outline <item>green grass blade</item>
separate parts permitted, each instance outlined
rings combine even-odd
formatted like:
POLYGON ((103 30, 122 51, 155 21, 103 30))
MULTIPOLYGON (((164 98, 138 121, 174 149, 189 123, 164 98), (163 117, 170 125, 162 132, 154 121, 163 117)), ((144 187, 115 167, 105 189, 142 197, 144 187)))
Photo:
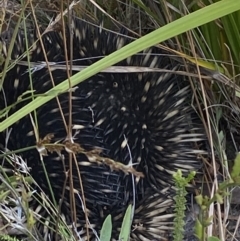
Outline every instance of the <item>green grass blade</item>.
POLYGON ((124 216, 119 237, 119 240, 124 241, 128 241, 131 229, 131 223, 132 209, 132 205, 129 205, 124 216))
POLYGON ((100 240, 103 241, 110 241, 111 237, 112 229, 112 224, 111 215, 108 215, 105 220, 103 224, 102 228, 100 232, 100 240))
POLYGON ((229 15, 222 18, 223 27, 226 32, 226 36, 229 42, 230 46, 229 46, 232 51, 232 53, 231 53, 236 63, 238 61, 239 61, 240 40, 240 34, 239 27, 240 23, 237 24, 234 19, 232 14, 229 15))

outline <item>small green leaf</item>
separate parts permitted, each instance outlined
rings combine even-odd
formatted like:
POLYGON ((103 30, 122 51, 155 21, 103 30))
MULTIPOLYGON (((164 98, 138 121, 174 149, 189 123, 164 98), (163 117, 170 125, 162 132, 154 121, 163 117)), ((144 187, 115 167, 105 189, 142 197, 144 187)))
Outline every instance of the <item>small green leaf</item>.
POLYGON ((202 240, 203 234, 202 236, 203 232, 203 227, 199 220, 197 218, 195 225, 195 233, 196 237, 200 240, 202 240))
POLYGON ((124 241, 128 241, 130 233, 131 227, 131 219, 132 209, 132 205, 129 205, 126 211, 122 224, 120 233, 119 238, 119 240, 124 241))
POLYGON ((100 232, 100 240, 103 241, 110 241, 111 237, 112 229, 112 224, 111 215, 108 215, 105 220, 103 224, 102 228, 100 232))
POLYGON ((238 153, 234 161, 234 165, 232 169, 231 175, 232 179, 236 182, 239 181, 240 177, 240 153, 238 153))
POLYGON ((209 217, 205 220, 203 222, 203 226, 205 227, 209 227, 207 226, 211 225, 213 218, 211 215, 210 217, 209 217))
POLYGON ((215 196, 218 203, 223 204, 223 196, 217 193, 216 192, 215 196))
POLYGON ((212 236, 210 237, 208 237, 207 241, 222 241, 216 237, 212 236))
POLYGON ((200 194, 201 195, 197 195, 195 198, 196 201, 199 206, 201 206, 203 203, 203 196, 200 194))
POLYGON ((3 192, 5 191, 0 192, 0 201, 1 201, 5 200, 8 195, 9 197, 10 190, 7 191, 3 192))

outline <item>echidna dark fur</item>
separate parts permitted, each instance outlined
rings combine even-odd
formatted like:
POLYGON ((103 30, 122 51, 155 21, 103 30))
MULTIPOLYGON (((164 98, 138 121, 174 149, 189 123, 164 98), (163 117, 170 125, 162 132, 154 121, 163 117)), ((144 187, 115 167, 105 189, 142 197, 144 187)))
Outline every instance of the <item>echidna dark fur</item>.
MULTIPOLYGON (((77 154, 77 166, 73 160, 73 184, 76 195, 77 222, 83 240, 86 239, 86 221, 82 206, 82 194, 79 182, 78 169, 81 176, 88 213, 89 221, 98 234, 104 219, 108 214, 112 214, 114 227, 113 240, 117 240, 118 234, 123 216, 129 203, 136 202, 131 234, 132 240, 161 240, 163 233, 170 228, 173 215, 167 212, 173 203, 170 197, 160 194, 163 189, 173 184, 172 173, 180 168, 185 174, 192 170, 197 170, 201 165, 197 158, 198 150, 194 149, 194 143, 202 139, 203 135, 192 119, 194 112, 190 104, 191 96, 189 85, 183 76, 177 75, 173 71, 180 69, 179 64, 157 48, 152 48, 116 64, 122 66, 140 66, 170 70, 169 72, 121 73, 100 73, 79 84, 72 94, 72 125, 82 127, 78 130, 72 129, 74 142, 80 144, 83 149, 88 151, 100 149, 102 157, 108 157, 116 161, 127 165, 131 163, 136 170, 143 173, 145 177, 138 181, 133 181, 132 175, 128 175, 120 170, 112 170, 106 165, 90 162, 85 153, 77 154)), ((100 28, 94 27, 80 20, 73 20, 73 53, 74 65, 88 66, 101 58, 126 45, 129 41, 121 35, 110 33, 100 28)), ((63 143, 67 135, 58 104, 55 99, 37 109, 38 131, 41 139, 53 132, 54 136, 50 143, 63 143)), ((8 72, 4 81, 0 102, 1 108, 11 105, 16 102, 18 97, 30 88, 29 73, 28 68, 18 63, 8 72)), ((69 154, 65 151, 61 151, 61 155, 55 152, 42 157, 57 204, 61 198, 66 178, 66 172, 70 169, 69 154)), ((28 115, 13 125, 7 144, 9 151, 36 145, 36 138, 34 132, 32 119, 28 115)), ((65 61, 63 39, 62 34, 56 31, 51 31, 42 36, 48 61, 57 63, 65 61)), ((37 149, 20 153, 31 169, 31 174, 44 192, 50 196, 49 188, 37 149)), ((35 96, 44 93, 51 88, 52 84, 48 71, 46 67, 32 71, 31 76, 35 96)), ((69 179, 66 183, 65 194, 61 211, 70 225, 73 221, 70 214, 69 179)), ((45 60, 39 41, 34 46, 30 54, 30 62, 44 62, 45 60)), ((17 58, 25 51, 25 43, 22 37, 19 33, 12 54, 12 60, 17 58)), ((68 122, 69 112, 69 93, 59 95, 59 100, 64 117, 68 122)), ((66 70, 56 69, 51 72, 56 85, 67 78, 66 70)), ((10 110, 10 114, 22 107, 27 101, 16 105, 10 110)), ((95 234, 90 230, 91 240, 96 240, 95 234)), ((70 46, 70 38, 67 30, 67 46, 70 46)), ((4 51, 6 53, 6 46, 3 41, 4 51)))

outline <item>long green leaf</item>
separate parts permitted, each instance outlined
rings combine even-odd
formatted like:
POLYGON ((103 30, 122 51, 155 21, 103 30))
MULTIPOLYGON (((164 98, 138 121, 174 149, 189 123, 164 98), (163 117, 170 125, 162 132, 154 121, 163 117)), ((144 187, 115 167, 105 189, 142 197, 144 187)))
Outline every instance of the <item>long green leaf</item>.
MULTIPOLYGON (((227 15, 240 9, 240 1, 232 0, 223 0, 216 3, 210 5, 194 12, 179 19, 156 30, 149 34, 131 43, 117 51, 107 56, 99 61, 95 63, 83 70, 79 73, 71 77, 72 86, 74 86, 86 79, 94 75, 110 66, 115 64, 122 60, 139 52, 147 48, 173 37, 192 29, 207 23, 216 19, 227 15)), ((4 130, 15 122, 45 103, 46 103, 61 93, 65 92, 69 89, 69 84, 67 80, 51 89, 42 96, 37 98, 31 102, 2 122, 0 124, 0 132, 4 130)))
POLYGON ((111 237, 112 229, 112 224, 111 215, 108 215, 105 220, 103 224, 102 228, 100 232, 100 241, 110 241, 111 237))
POLYGON ((129 205, 124 216, 119 237, 119 240, 124 241, 128 241, 131 229, 131 223, 132 209, 132 205, 129 205))
POLYGON ((223 26, 225 31, 226 31, 226 35, 228 39, 230 46, 229 46, 232 51, 233 58, 238 61, 239 59, 240 40, 240 36, 239 27, 240 21, 239 23, 235 22, 235 19, 234 19, 232 14, 230 14, 230 15, 223 18, 222 19, 223 26))

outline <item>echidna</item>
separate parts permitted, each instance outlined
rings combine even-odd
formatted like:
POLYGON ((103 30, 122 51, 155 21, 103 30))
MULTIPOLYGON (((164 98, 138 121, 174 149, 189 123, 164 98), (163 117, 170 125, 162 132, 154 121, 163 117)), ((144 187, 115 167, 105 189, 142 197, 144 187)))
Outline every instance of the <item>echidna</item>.
MULTIPOLYGON (((100 73, 81 83, 72 92, 72 125, 73 140, 83 152, 78 152, 76 161, 70 161, 68 152, 64 150, 56 151, 56 146, 40 161, 39 153, 36 149, 20 153, 31 168, 31 174, 44 192, 52 199, 47 179, 44 172, 43 163, 46 169, 56 202, 59 204, 65 184, 66 188, 61 208, 62 213, 70 225, 73 221, 70 209, 70 182, 66 174, 72 166, 73 182, 75 193, 77 212, 77 223, 82 236, 86 238, 86 221, 82 206, 82 194, 79 177, 80 172, 88 213, 89 221, 98 232, 106 216, 110 213, 113 217, 113 223, 116 230, 113 238, 117 239, 117 233, 128 204, 136 203, 131 236, 133 240, 161 240, 161 234, 171 226, 172 214, 168 214, 167 210, 173 205, 170 196, 160 193, 167 187, 172 185, 172 173, 179 169, 186 173, 192 170, 196 170, 201 166, 197 156, 198 151, 194 149, 194 142, 202 139, 202 134, 193 120, 194 111, 190 105, 190 88, 185 78, 174 73, 181 66, 160 49, 152 48, 118 63, 119 66, 141 66, 169 70, 169 72, 109 73, 100 73), (126 165, 132 165, 139 172, 143 173, 144 177, 137 181, 131 176, 120 170, 111 170, 109 166, 92 162, 90 153, 97 152, 100 158, 107 158, 126 165)), ((57 143, 66 144, 67 134, 63 119, 68 122, 69 114, 69 93, 64 93, 59 96, 60 107, 55 99, 37 109, 37 126, 34 122, 34 115, 26 117, 13 125, 8 140, 7 149, 14 150, 36 145, 36 139, 33 126, 36 125, 43 144, 45 138, 51 136, 51 143, 57 143)), ((73 66, 87 66, 118 49, 129 42, 127 38, 93 26, 81 20, 74 19, 73 24, 73 66)), ((1 109, 16 102, 18 97, 31 88, 28 68, 18 61, 13 68, 9 70, 4 81, 0 102, 1 109)), ((63 35, 57 31, 52 31, 43 35, 43 41, 49 62, 64 63, 65 59, 63 35)), ((30 69, 34 95, 43 94, 53 86, 47 68, 30 69)), ((36 43, 30 53, 30 62, 41 62, 45 60, 40 43, 36 43)), ((19 34, 12 53, 12 59, 18 58, 25 50, 24 38, 19 34)), ((62 69, 56 69, 51 72, 56 85, 67 78, 67 72, 62 69)), ((23 106, 30 100, 18 103, 10 110, 10 114, 23 106)), ((69 31, 67 30, 67 47, 71 45, 69 31)), ((31 37, 31 44, 36 39, 31 37)), ((91 240, 96 239, 93 233, 91 240)))

